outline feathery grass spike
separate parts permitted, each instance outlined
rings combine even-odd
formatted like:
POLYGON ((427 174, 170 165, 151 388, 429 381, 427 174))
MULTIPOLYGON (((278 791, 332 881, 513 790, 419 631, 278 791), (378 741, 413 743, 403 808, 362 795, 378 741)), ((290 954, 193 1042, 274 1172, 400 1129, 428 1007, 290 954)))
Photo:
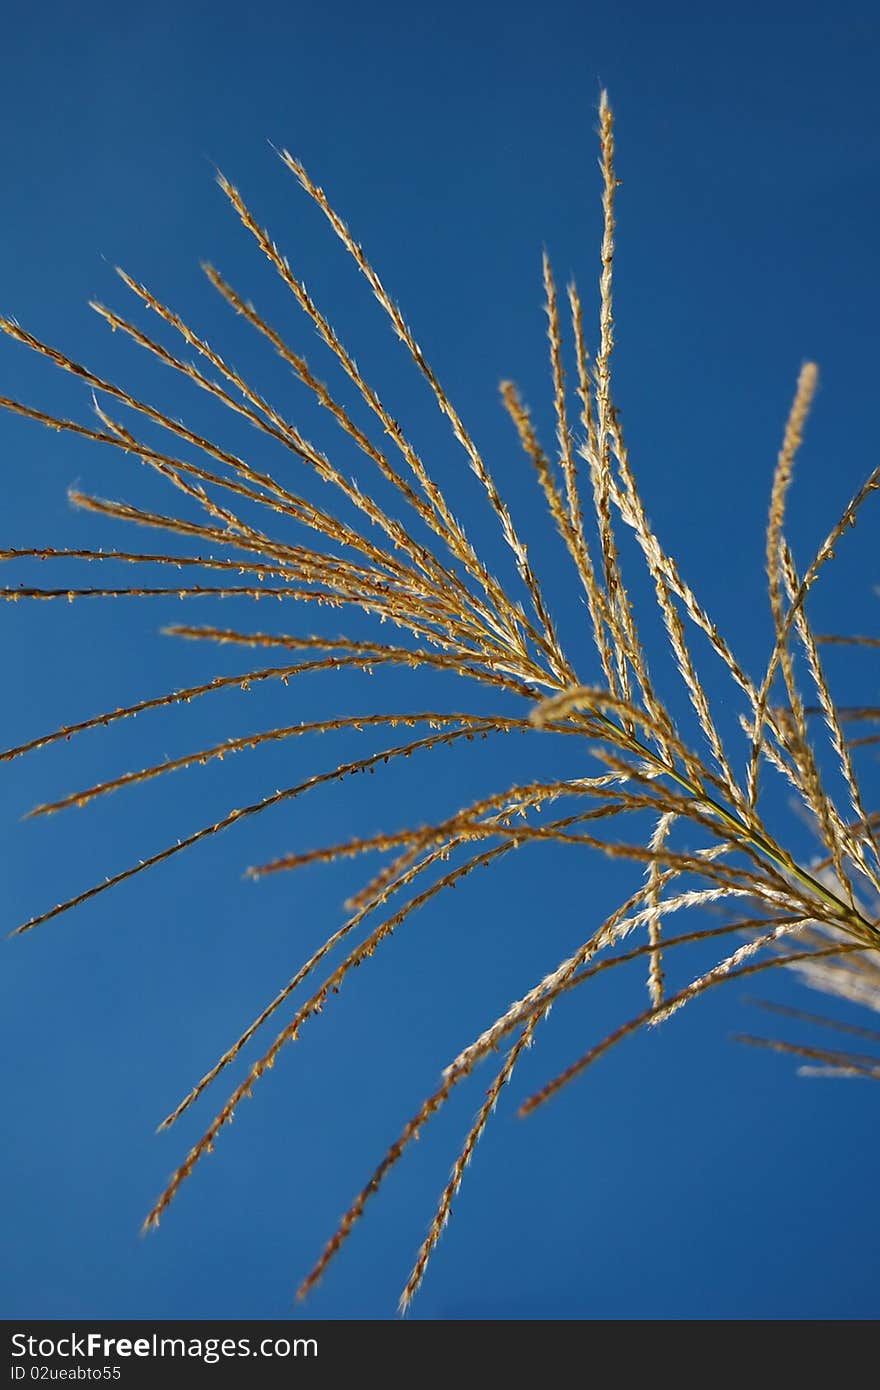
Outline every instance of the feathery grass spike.
MULTIPOLYGON (((200 332, 127 271, 118 275, 165 343, 113 308, 92 304, 101 321, 217 416, 203 433, 8 319, 0 318, 2 333, 82 384, 88 424, 3 395, 0 407, 65 436, 105 446, 136 481, 144 472, 167 489, 167 506, 73 490, 70 501, 101 525, 139 527, 169 538, 157 548, 49 545, 4 537, 4 601, 146 598, 238 604, 231 620, 165 622, 170 639, 199 644, 207 661, 218 646, 287 650, 291 663, 217 675, 127 704, 43 733, 27 732, 0 754, 0 763, 143 714, 185 707, 215 692, 253 692, 245 728, 214 742, 193 736, 190 752, 105 775, 33 808, 40 819, 223 757, 273 744, 297 771, 249 804, 221 815, 22 924, 26 932, 277 806, 413 755, 507 735, 505 762, 512 770, 524 745, 569 752, 568 776, 511 773, 455 808, 428 806, 423 782, 410 812, 382 829, 271 848, 248 871, 251 880, 369 855, 373 870, 349 897, 346 918, 300 963, 161 1123, 164 1130, 191 1109, 257 1037, 260 1049, 145 1218, 155 1226, 258 1081, 357 969, 432 900, 518 849, 542 845, 632 866, 633 891, 601 920, 583 923, 583 905, 571 913, 563 955, 460 1050, 357 1195, 298 1292, 313 1289, 384 1181, 459 1084, 503 1044, 508 1053, 478 1107, 400 1300, 405 1311, 422 1283, 477 1143, 551 1007, 573 1003, 596 975, 635 962, 647 972, 649 1000, 520 1105, 532 1112, 634 1031, 661 1023, 721 984, 786 969, 807 986, 850 1004, 880 1008, 880 814, 871 810, 859 750, 879 741, 880 708, 837 701, 823 660, 826 645, 875 648, 880 636, 814 633, 807 608, 810 592, 880 483, 880 467, 868 475, 802 571, 787 535, 787 498, 819 375, 811 362, 802 368, 772 477, 765 546, 772 645, 760 679, 752 677, 648 520, 615 397, 614 265, 618 186, 613 114, 604 91, 597 109, 602 225, 596 326, 585 327, 585 306, 572 280, 564 317, 549 255, 542 256, 542 287, 554 445, 547 451, 523 391, 504 380, 500 393, 519 446, 491 465, 372 263, 325 193, 293 154, 280 157, 338 238, 446 422, 507 545, 497 575, 478 545, 480 517, 464 526, 434 471, 232 182, 218 179, 232 209, 318 338, 316 347, 343 384, 337 392, 261 310, 208 264, 208 284, 294 379, 293 400, 283 410, 200 332), (401 686, 399 705, 327 708, 319 719, 260 720, 254 702, 265 683, 324 679, 343 670, 356 682, 380 666, 401 686), (547 568, 532 558, 498 479, 516 466, 531 472, 575 600, 563 622, 551 602, 547 568), (794 790, 820 850, 804 851, 800 821, 780 825, 766 813, 764 781, 794 790), (624 578, 625 535, 645 567, 660 617, 655 641, 624 578), (296 618, 298 603, 364 617, 373 630, 310 636, 296 618), (690 642, 694 634, 732 681, 735 715, 723 724, 690 642), (284 603, 286 633, 240 620, 241 604, 264 599, 284 603), (360 753, 312 770, 314 740, 361 739, 360 753), (222 441, 233 416, 260 443, 261 468, 222 441), (693 945, 725 951, 716 964, 668 983, 693 945), (298 391, 329 431, 313 444, 296 421, 298 391), (720 921, 671 934, 670 920, 709 909, 720 921), (425 704, 407 698, 408 682, 429 678, 438 690, 425 704), (98 584, 70 580, 77 563, 98 566, 98 584), (801 666, 816 693, 811 706, 800 695, 801 666), (307 495, 315 480, 326 486, 324 507, 307 495), (293 1011, 267 1038, 266 1027, 285 1006, 293 1011), (459 696, 446 708, 441 692, 452 680, 459 696), (662 694, 678 672, 678 703, 662 694), (301 991, 326 959, 326 977, 301 991), (386 747, 384 729, 408 731, 386 747)), ((880 1077, 874 1054, 747 1036, 742 1041, 799 1058, 810 1075, 880 1077)), ((827 1026, 876 1043, 877 1031, 772 1004, 803 1026, 827 1026)))

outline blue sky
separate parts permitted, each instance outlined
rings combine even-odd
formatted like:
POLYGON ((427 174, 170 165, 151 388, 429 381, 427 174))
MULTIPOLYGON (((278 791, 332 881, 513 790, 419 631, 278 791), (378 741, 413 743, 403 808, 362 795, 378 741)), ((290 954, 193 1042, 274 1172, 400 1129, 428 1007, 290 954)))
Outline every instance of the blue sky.
MULTIPOLYGON (((494 566, 506 562, 463 462, 359 277, 268 143, 298 152, 362 239, 489 458, 544 570, 560 620, 576 625, 559 553, 497 400, 498 380, 515 377, 551 438, 539 257, 546 244, 561 281, 575 273, 592 312, 601 221, 594 126, 603 83, 618 114, 619 206, 616 391, 651 518, 750 669, 759 670, 769 647, 762 536, 771 471, 799 365, 815 356, 823 377, 791 507, 796 552, 807 556, 876 459, 878 25, 867 6, 740 6, 725 19, 693 6, 546 4, 237 6, 20 6, 3 24, 0 307, 27 327, 208 430, 224 422, 96 320, 89 298, 133 310, 111 266, 139 275, 318 434, 323 424, 205 283, 197 263, 209 258, 320 361, 320 352, 216 189, 215 166, 236 182, 430 457, 494 566)), ((296 1317, 290 1296, 355 1192, 455 1052, 585 936, 632 884, 621 867, 550 850, 524 852, 429 907, 362 969, 263 1082, 155 1234, 140 1240, 140 1219, 215 1109, 211 1096, 172 1133, 153 1136, 156 1123, 334 926, 362 868, 354 863, 251 884, 242 869, 275 853, 419 820, 551 766, 541 744, 505 740, 460 754, 442 751, 275 811, 4 948, 1 979, 6 1141, 0 1158, 7 1252, 0 1275, 0 1309, 6 1317, 296 1317)), ((426 1318, 875 1317, 876 1205, 863 1199, 865 1153, 876 1139, 876 1096, 861 1082, 805 1082, 787 1059, 736 1047, 729 1034, 764 1024, 733 987, 622 1049, 528 1122, 508 1096, 485 1135, 413 1315, 426 1318)), ((0 904, 8 927, 245 802, 367 749, 352 739, 283 745, 186 773, 45 822, 20 823, 30 805, 115 772, 276 723, 379 708, 456 707, 463 697, 454 680, 343 676, 224 697, 77 740, 0 768, 0 904)), ((212 610, 161 601, 3 607, 2 745, 238 666, 234 654, 169 641, 158 630, 174 619, 335 632, 341 617, 230 602, 212 610)), ((400 1166, 304 1313, 326 1318, 389 1316, 488 1076, 473 1077, 400 1166)), ((0 545, 125 546, 144 536, 71 510, 68 485, 149 505, 162 496, 133 464, 7 416, 0 421, 4 475, 0 545)), ((559 1007, 521 1071, 520 1097, 644 1002, 644 982, 635 972, 559 1007)), ((867 514, 815 596, 816 627, 876 631, 876 513, 867 514)), ((11 343, 0 343, 0 391, 88 421, 88 393, 11 343)), ((877 665, 870 653, 828 663, 842 699, 877 699, 877 665)), ((96 569, 19 567, 4 583, 100 583, 96 569)), ((736 698, 710 666, 706 677, 734 730, 736 698)), ((811 1007, 816 1001, 779 978, 763 992, 811 1007)), ((588 679, 590 655, 581 628, 571 640, 588 679)), ((224 434, 233 447, 257 447, 242 426, 224 434)), ((633 591, 648 596, 632 556, 633 591)))

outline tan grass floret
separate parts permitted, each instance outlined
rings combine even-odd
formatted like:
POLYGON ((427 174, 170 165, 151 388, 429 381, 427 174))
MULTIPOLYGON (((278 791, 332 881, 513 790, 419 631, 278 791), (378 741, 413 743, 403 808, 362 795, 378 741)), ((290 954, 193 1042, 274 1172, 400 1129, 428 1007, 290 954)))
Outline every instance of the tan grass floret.
MULTIPOLYGON (((299 1292, 313 1288, 387 1175, 457 1085, 503 1043, 508 1050, 465 1138, 400 1300, 405 1310, 420 1285, 466 1170, 496 1103, 552 1006, 605 970, 637 960, 646 966, 650 1005, 590 1048, 522 1104, 524 1113, 539 1107, 624 1037, 662 1021, 711 988, 780 967, 797 970, 807 983, 859 1003, 880 1004, 880 931, 871 904, 880 894, 880 850, 852 751, 880 737, 849 738, 847 725, 879 711, 837 706, 820 657, 821 641, 878 642, 877 638, 816 637, 807 614, 808 594, 880 479, 872 472, 801 574, 785 534, 787 496, 819 375, 813 363, 803 365, 773 476, 765 545, 773 644, 760 682, 750 677, 658 538, 643 505, 613 394, 613 273, 617 180, 612 111, 604 92, 598 109, 603 219, 595 364, 591 367, 580 294, 569 285, 570 344, 548 255, 542 269, 556 443, 549 453, 515 384, 502 383, 502 400, 545 502, 596 653, 584 678, 577 672, 542 583, 495 476, 379 275, 325 194, 293 155, 280 154, 353 260, 450 428, 513 559, 509 576, 494 576, 421 455, 239 191, 221 175, 219 187, 374 424, 370 433, 269 321, 212 266, 203 269, 222 299, 276 354, 325 414, 343 456, 353 450, 374 484, 351 476, 173 310, 124 270, 121 280, 176 345, 169 348, 112 308, 92 306, 110 327, 279 449, 278 469, 263 470, 4 318, 5 334, 82 382, 94 394, 97 428, 0 396, 7 410, 129 456, 169 485, 173 505, 164 513, 75 491, 71 502, 99 516, 170 535, 196 551, 6 548, 0 561, 68 561, 214 573, 214 582, 81 587, 11 586, 0 591, 10 601, 112 597, 263 598, 359 610, 393 629, 390 640, 334 638, 182 623, 165 628, 176 639, 297 653, 297 659, 162 693, 41 735, 0 752, 0 762, 146 712, 190 703, 219 690, 381 667, 447 673, 498 698, 498 712, 437 708, 338 714, 240 734, 171 759, 123 772, 34 807, 33 816, 57 814, 194 766, 276 742, 357 730, 367 739, 402 727, 407 735, 238 807, 20 925, 26 932, 263 811, 382 765, 480 738, 578 739, 600 766, 588 775, 508 783, 442 817, 319 846, 297 846, 249 870, 253 878, 369 854, 381 863, 350 900, 348 918, 290 978, 161 1123, 167 1129, 198 1100, 338 946, 346 949, 235 1085, 146 1218, 154 1226, 264 1073, 361 964, 436 895, 523 845, 546 843, 596 851, 639 867, 636 888, 605 920, 574 932, 565 955, 458 1053, 359 1193, 299 1292), (684 730, 654 681, 624 577, 620 536, 633 535, 650 576, 666 642, 656 656, 679 674, 694 730, 684 730), (795 789, 823 849, 818 866, 794 854, 765 823, 761 781, 765 770, 795 789), (735 686, 745 738, 735 752, 726 745, 692 649, 691 630, 701 633, 735 686), (671 990, 665 974, 689 944, 737 937, 715 966, 671 990), (675 914, 720 905, 730 914, 721 926, 670 934, 675 914), (842 811, 829 787, 812 716, 819 713, 848 805, 842 811), (354 522, 310 501, 297 481, 300 468, 320 480, 354 522), (797 683, 803 672, 815 690, 816 706, 807 705, 797 683), (145 421, 166 441, 160 450, 139 436, 145 421), (573 352, 576 402, 570 405, 565 363, 573 352), (638 930, 646 940, 623 951, 613 949, 638 930), (785 704, 773 703, 781 672, 785 704), (377 483, 393 508, 369 491, 377 483)), ((824 1074, 880 1077, 877 1057, 747 1037, 746 1041, 796 1054, 824 1074)))

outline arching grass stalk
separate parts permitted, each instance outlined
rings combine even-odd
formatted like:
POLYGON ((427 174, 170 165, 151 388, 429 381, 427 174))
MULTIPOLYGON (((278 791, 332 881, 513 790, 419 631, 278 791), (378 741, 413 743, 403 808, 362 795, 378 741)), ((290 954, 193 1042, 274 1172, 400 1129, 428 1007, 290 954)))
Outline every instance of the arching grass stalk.
MULTIPOLYGON (((177 402, 159 408, 7 318, 0 323, 8 338, 79 381, 98 420, 86 424, 3 395, 0 408, 128 460, 167 490, 166 510, 74 491, 70 501, 100 524, 122 524, 173 538, 179 549, 51 547, 28 538, 0 550, 0 564, 79 563, 110 572, 107 584, 8 585, 0 598, 17 602, 177 597, 186 602, 274 598, 274 614, 355 610, 384 628, 378 640, 184 622, 165 629, 175 640, 258 649, 266 663, 114 706, 109 668, 103 713, 45 732, 35 730, 0 754, 0 764, 136 716, 185 711, 217 691, 247 691, 255 725, 174 758, 126 769, 36 806, 34 815, 65 814, 224 757, 295 739, 299 748, 357 733, 363 755, 319 762, 286 787, 269 786, 252 804, 219 813, 23 923, 19 933, 35 929, 269 811, 389 764, 507 738, 505 767, 515 763, 520 740, 587 741, 603 772, 511 779, 450 810, 434 810, 430 778, 419 783, 408 823, 333 843, 268 849, 252 878, 374 854, 381 864, 346 904, 348 914, 169 1111, 160 1128, 172 1127, 259 1037, 259 1052, 181 1162, 146 1218, 155 1226, 260 1079, 364 963, 440 894, 523 846, 588 849, 637 869, 632 890, 603 920, 583 925, 582 903, 563 922, 565 955, 461 1050, 374 1170, 301 1289, 313 1287, 392 1168, 459 1083, 503 1043, 508 1052, 466 1136, 401 1300, 407 1307, 424 1275, 477 1142, 552 1004, 583 998, 578 988, 611 966, 644 959, 650 1008, 638 1009, 524 1104, 533 1110, 622 1040, 726 982, 786 968, 814 986, 861 1005, 880 1002, 880 931, 871 905, 880 899, 878 815, 867 810, 856 759, 874 737, 849 738, 849 723, 880 719, 880 710, 835 702, 808 614, 809 595, 880 482, 880 468, 870 472, 807 565, 799 565, 786 534, 786 504, 818 377, 814 363, 802 366, 773 474, 766 531, 769 649, 761 680, 753 680, 649 522, 613 393, 616 191, 613 115, 604 93, 599 108, 602 222, 595 360, 590 359, 582 296, 569 284, 567 337, 549 254, 541 266, 556 448, 548 452, 515 384, 500 386, 513 444, 536 478, 594 653, 585 682, 496 474, 364 250, 299 159, 280 156, 347 253, 446 424, 486 510, 461 522, 451 489, 373 386, 288 259, 233 183, 218 178, 232 211, 344 387, 331 392, 300 346, 287 341, 266 312, 210 265, 207 279, 261 351, 275 354, 327 426, 327 442, 312 444, 294 418, 140 280, 120 270, 121 282, 158 324, 154 337, 116 310, 93 304, 105 324, 185 390, 208 396, 218 421, 245 421, 276 461, 265 468, 183 421, 177 402), (268 683, 319 681, 342 669, 356 679, 379 667, 404 688, 412 672, 456 678, 461 699, 375 708, 373 704, 266 728, 261 694, 268 683), (764 785, 772 776, 795 794, 821 848, 818 866, 784 848, 766 824, 764 785), (696 630, 734 686, 743 734, 741 780, 691 650, 696 630), (649 654, 622 569, 620 530, 633 536, 650 578, 664 636, 649 654), (688 959, 687 946, 736 935, 738 944, 709 969, 668 990, 664 961, 688 959), (724 910, 723 926, 666 935, 676 913, 724 910), (483 557, 482 519, 500 530, 507 567, 494 575, 483 557), (842 808, 828 787, 829 760, 848 799, 842 808), (671 672, 681 681, 677 702, 662 695, 671 672), (148 577, 139 585, 123 582, 131 564, 148 577), (293 1011, 271 1036, 270 1022, 289 1004, 293 1011), (160 582, 185 566, 188 583, 160 582), (646 939, 620 953, 633 932, 646 939)), ((872 1060, 792 1044, 836 1074, 874 1074, 872 1060)))

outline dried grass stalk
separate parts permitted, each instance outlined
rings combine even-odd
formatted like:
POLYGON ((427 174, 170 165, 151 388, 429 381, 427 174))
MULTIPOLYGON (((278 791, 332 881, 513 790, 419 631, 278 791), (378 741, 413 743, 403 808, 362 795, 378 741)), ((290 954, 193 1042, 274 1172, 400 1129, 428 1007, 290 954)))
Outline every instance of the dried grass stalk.
MULTIPOLYGON (((348 917, 290 977, 161 1123, 167 1129, 204 1094, 336 948, 346 948, 233 1088, 146 1218, 153 1226, 279 1054, 366 960, 428 901, 520 846, 551 843, 643 866, 636 889, 602 921, 574 931, 565 956, 459 1052, 357 1196, 299 1292, 313 1288, 391 1169, 456 1087, 502 1042, 510 1047, 464 1141, 400 1301, 406 1309, 422 1281, 479 1138, 550 1007, 607 969, 647 958, 650 1007, 624 1021, 522 1105, 534 1110, 636 1029, 661 1022, 715 986, 778 968, 796 970, 807 985, 880 1009, 880 851, 854 751, 880 736, 849 737, 851 723, 880 721, 880 709, 836 704, 820 655, 823 641, 877 646, 878 637, 816 636, 807 615, 807 595, 880 481, 872 471, 801 575, 785 533, 786 502, 817 382, 816 366, 803 366, 773 476, 766 539, 771 645, 763 678, 751 678, 649 523, 613 395, 613 273, 617 188, 612 110, 604 92, 598 109, 603 228, 595 361, 591 368, 580 295, 570 284, 571 343, 567 343, 550 258, 543 256, 543 285, 556 446, 549 454, 516 385, 504 382, 501 395, 583 600, 596 661, 579 675, 520 531, 484 457, 379 274, 321 188, 292 154, 280 156, 341 241, 448 425, 513 556, 510 574, 494 576, 431 470, 237 189, 221 176, 222 190, 372 422, 368 430, 267 318, 209 265, 205 274, 221 297, 282 360, 332 423, 336 447, 354 453, 395 504, 382 503, 143 283, 120 270, 124 284, 174 342, 197 354, 198 366, 112 308, 93 305, 105 323, 190 387, 248 424, 278 452, 279 467, 265 471, 5 318, 5 334, 79 380, 92 395, 99 428, 2 396, 0 406, 46 427, 109 447, 155 474, 170 490, 167 512, 75 491, 71 500, 94 515, 172 536, 183 552, 18 545, 0 550, 0 561, 16 564, 67 562, 213 573, 212 582, 77 585, 17 583, 0 590, 7 601, 123 597, 268 598, 362 612, 395 630, 391 642, 176 623, 167 634, 182 640, 296 652, 295 660, 164 692, 27 739, 0 754, 0 762, 143 713, 188 704, 215 691, 347 670, 431 671, 457 676, 462 693, 479 687, 499 702, 494 714, 477 707, 351 711, 235 735, 168 760, 126 770, 35 807, 33 816, 54 815, 169 774, 272 743, 359 731, 369 748, 218 818, 22 924, 29 931, 273 806, 412 755, 503 735, 576 738, 599 766, 564 779, 512 780, 449 813, 323 845, 296 845, 252 868, 252 877, 371 853, 381 864, 351 898, 348 917), (674 709, 656 687, 623 571, 620 527, 634 535, 652 583, 666 639, 651 659, 679 672, 687 699, 674 709), (690 644, 692 628, 701 633, 734 682, 745 739, 746 778, 740 782, 690 644), (822 849, 817 865, 781 839, 764 814, 761 772, 795 789, 822 849), (713 968, 669 990, 665 963, 690 945, 733 935, 740 941, 713 968), (711 907, 731 912, 721 925, 668 935, 670 917, 711 907), (356 524, 310 500, 293 469, 318 479, 356 524), (806 706, 798 689, 798 662, 804 662, 819 703, 806 706), (825 772, 829 751, 849 809, 842 814, 825 772), (377 748, 371 739, 398 726, 411 731, 404 741, 377 748), (570 404, 565 360, 574 352, 576 403, 570 404), (167 442, 161 450, 140 436, 146 423, 167 442), (585 505, 580 460, 586 462, 591 506, 585 505), (635 931, 645 940, 620 950, 635 931)), ((745 1040, 805 1058, 822 1074, 879 1076, 880 1063, 871 1055, 749 1037, 745 1040)))

